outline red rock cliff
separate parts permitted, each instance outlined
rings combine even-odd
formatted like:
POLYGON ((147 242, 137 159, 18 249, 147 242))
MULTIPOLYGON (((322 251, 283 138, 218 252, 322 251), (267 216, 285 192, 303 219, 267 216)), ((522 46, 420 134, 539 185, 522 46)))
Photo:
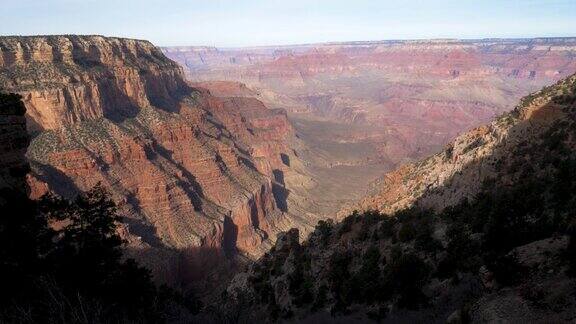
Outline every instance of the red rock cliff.
MULTIPOLYGON (((273 170, 283 167, 280 154, 289 154, 286 141, 293 133, 283 111, 269 110, 255 99, 214 97, 206 90, 192 88, 187 85, 177 64, 169 60, 149 42, 96 36, 40 36, 36 37, 0 37, 0 87, 21 94, 28 109, 29 128, 35 136, 27 153, 33 167, 32 196, 37 197, 49 189, 65 195, 90 188, 100 181, 110 190, 124 212, 130 237, 137 249, 158 249, 160 256, 163 249, 177 249, 194 258, 194 251, 237 251, 256 256, 264 251, 278 231, 290 226, 306 226, 293 219, 280 206, 284 204, 272 190, 280 185, 273 177, 273 170)), ((165 262, 161 256, 147 262, 165 262)))

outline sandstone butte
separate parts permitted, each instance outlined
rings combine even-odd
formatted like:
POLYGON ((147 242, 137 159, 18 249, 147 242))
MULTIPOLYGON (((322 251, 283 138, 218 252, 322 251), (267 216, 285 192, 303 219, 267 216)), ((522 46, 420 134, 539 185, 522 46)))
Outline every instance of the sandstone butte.
MULTIPOLYGON (((290 145, 295 133, 282 109, 269 109, 259 101, 231 90, 243 87, 236 84, 222 84, 227 88, 216 96, 199 84, 192 86, 185 81, 180 67, 147 41, 96 36, 34 36, 30 37, 0 37, 0 88, 21 95, 27 110, 26 120, 32 140, 26 154, 32 170, 28 177, 31 198, 37 198, 49 191, 68 197, 101 183, 109 190, 124 216, 122 233, 129 243, 128 252, 152 269, 157 281, 173 283, 215 267, 221 257, 238 254, 256 258, 267 250, 279 232, 294 227, 308 229, 317 222, 311 217, 298 217, 286 211, 296 195, 288 197, 290 179, 308 179, 299 170, 299 161, 290 145)), ((21 146, 20 138, 15 136, 9 145, 21 146)), ((23 117, 15 117, 16 127, 22 127, 23 117)))

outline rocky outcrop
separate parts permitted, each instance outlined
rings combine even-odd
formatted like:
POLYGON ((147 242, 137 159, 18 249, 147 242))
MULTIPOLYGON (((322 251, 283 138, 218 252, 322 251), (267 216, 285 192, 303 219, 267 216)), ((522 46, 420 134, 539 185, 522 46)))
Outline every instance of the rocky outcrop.
POLYGON ((67 196, 101 183, 110 191, 123 213, 133 252, 163 277, 168 273, 191 273, 187 265, 198 264, 199 251, 210 251, 213 257, 242 253, 255 258, 270 246, 277 232, 294 226, 306 228, 310 225, 291 216, 284 207, 285 197, 278 196, 275 191, 288 189, 274 178, 274 172, 291 169, 281 159, 293 155, 287 143, 294 133, 282 110, 270 110, 257 100, 231 95, 215 97, 206 89, 190 87, 184 80, 181 69, 149 42, 97 36, 39 36, 35 37, 0 37, 0 87, 21 94, 28 111, 29 130, 34 136, 27 154, 33 169, 30 181, 32 197, 38 197, 49 190, 67 196), (176 259, 172 251, 178 251, 185 257, 179 268, 166 269, 167 260, 176 259))

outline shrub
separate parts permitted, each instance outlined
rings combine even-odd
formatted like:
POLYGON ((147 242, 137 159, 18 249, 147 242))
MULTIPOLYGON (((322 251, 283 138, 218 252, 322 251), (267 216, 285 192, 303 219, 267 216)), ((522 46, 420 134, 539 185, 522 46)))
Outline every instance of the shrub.
POLYGON ((357 214, 356 210, 352 215, 347 216, 342 222, 338 231, 338 235, 341 236, 344 234, 349 232, 352 228, 352 226, 355 222, 357 214))
POLYGON ((394 227, 396 223, 395 219, 393 218, 385 218, 380 224, 379 230, 383 237, 386 238, 392 237, 394 234, 394 227))
POLYGON ((417 308, 425 304, 427 300, 426 296, 422 292, 422 288, 429 277, 430 271, 428 265, 418 257, 412 254, 402 254, 391 261, 385 270, 385 280, 391 287, 395 293, 399 295, 399 306, 411 309, 417 308))
POLYGON ((328 244, 332 230, 332 224, 326 221, 322 220, 320 220, 317 225, 315 229, 315 234, 319 236, 321 244, 324 246, 328 244))
POLYGON ((566 250, 564 254, 563 253, 564 258, 568 261, 568 267, 569 265, 567 272, 568 276, 573 277, 571 278, 576 277, 576 234, 574 230, 575 229, 572 229, 570 235, 569 242, 566 250))
POLYGON ((411 223, 405 223, 403 224, 402 224, 399 231, 398 232, 398 240, 401 242, 407 242, 412 240, 415 239, 416 235, 416 230, 413 224, 411 223))
POLYGON ((489 258, 487 264, 488 269, 493 272, 494 277, 497 282, 505 286, 512 286, 517 284, 521 281, 524 276, 526 269, 518 262, 517 255, 513 254, 512 255, 498 256, 489 258))
POLYGON ((351 301, 358 302, 370 302, 379 298, 379 294, 381 291, 381 273, 380 264, 381 254, 378 248, 374 246, 370 246, 364 254, 362 260, 362 265, 358 272, 351 277, 350 294, 351 301))
POLYGON ((315 297, 314 303, 312 307, 313 311, 321 308, 325 306, 327 299, 328 287, 325 285, 321 285, 318 289, 317 293, 315 297))

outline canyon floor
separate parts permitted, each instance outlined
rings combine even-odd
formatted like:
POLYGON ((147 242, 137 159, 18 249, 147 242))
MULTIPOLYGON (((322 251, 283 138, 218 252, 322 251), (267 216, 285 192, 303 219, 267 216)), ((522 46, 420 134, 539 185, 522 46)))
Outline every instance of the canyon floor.
POLYGON ((306 145, 305 149, 300 155, 304 161, 308 161, 309 165, 308 169, 317 185, 309 190, 309 194, 318 204, 320 213, 327 216, 334 215, 343 204, 360 199, 366 189, 366 184, 372 182, 382 175, 383 170, 390 170, 394 164, 380 160, 375 156, 374 144, 368 141, 359 140, 359 141, 342 139, 352 134, 366 131, 366 126, 345 124, 333 120, 306 115, 289 114, 289 118, 298 135, 306 145))

